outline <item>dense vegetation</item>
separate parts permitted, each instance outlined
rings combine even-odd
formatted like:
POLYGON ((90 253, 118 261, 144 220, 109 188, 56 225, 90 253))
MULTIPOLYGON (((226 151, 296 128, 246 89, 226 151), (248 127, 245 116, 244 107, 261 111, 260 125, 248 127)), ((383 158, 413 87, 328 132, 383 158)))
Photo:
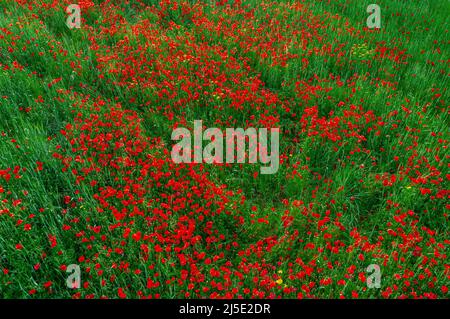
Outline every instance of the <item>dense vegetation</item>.
POLYGON ((377 0, 381 10, 381 30, 366 28, 368 3, 359 0, 247 1, 213 1, 138 0, 78 1, 83 13, 81 29, 66 27, 68 1, 38 0, 0 0, 0 269, 0 296, 4 298, 345 298, 448 298, 449 266, 449 77, 450 45, 448 17, 450 2, 445 0, 421 1, 377 0), (202 120, 206 127, 280 128, 280 170, 274 175, 259 175, 259 164, 174 164, 170 156, 172 130, 179 126, 191 128, 194 120, 202 120), (68 289, 66 268, 73 263, 81 266, 81 289, 68 289), (373 263, 381 267, 381 288, 368 289, 366 268, 373 263))

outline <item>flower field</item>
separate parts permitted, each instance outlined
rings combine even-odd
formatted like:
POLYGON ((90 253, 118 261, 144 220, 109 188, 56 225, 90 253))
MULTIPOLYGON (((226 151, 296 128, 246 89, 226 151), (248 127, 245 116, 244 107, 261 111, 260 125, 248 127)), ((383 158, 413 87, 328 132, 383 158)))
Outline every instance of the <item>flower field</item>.
POLYGON ((162 298, 324 299, 355 298, 448 298, 450 283, 450 186, 450 18, 450 1, 377 0, 381 13, 381 29, 367 27, 369 0, 297 0, 287 1, 241 0, 199 1, 185 0, 0 0, 0 298, 162 298), (192 126, 199 119, 205 127, 230 128, 279 128, 279 170, 273 174, 260 174, 260 166, 249 163, 175 163, 171 157, 173 129, 192 126), (66 8, 75 2, 81 9, 81 28, 68 28, 66 8), (67 279, 74 265, 80 270, 78 287, 69 287, 67 279), (380 271, 375 288, 373 266, 380 271))

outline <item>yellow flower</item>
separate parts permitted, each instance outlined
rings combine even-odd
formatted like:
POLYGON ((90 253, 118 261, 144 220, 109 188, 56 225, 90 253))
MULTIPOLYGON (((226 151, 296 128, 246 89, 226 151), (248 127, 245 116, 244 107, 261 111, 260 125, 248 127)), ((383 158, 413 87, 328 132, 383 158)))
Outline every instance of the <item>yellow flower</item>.
POLYGON ((284 282, 283 281, 281 278, 279 279, 275 282, 279 285, 280 285, 284 282))

